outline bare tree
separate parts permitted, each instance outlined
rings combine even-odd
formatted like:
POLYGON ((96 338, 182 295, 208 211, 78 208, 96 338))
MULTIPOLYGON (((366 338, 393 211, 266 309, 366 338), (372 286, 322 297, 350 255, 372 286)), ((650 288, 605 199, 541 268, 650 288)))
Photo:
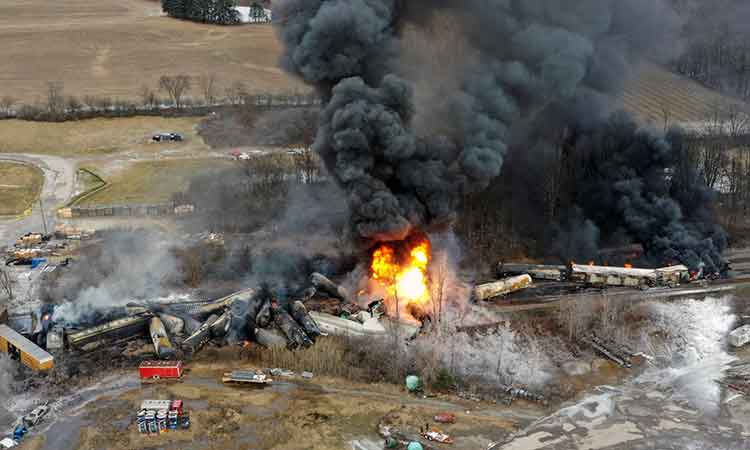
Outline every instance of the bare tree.
POLYGON ((436 258, 431 265, 431 277, 433 315, 435 322, 439 324, 442 320, 442 313, 445 300, 448 275, 449 270, 447 256, 444 252, 436 258))
POLYGON ((214 103, 216 96, 216 74, 204 74, 199 77, 199 85, 204 98, 204 102, 208 105, 210 105, 214 103))
POLYGON ((183 74, 173 76, 162 76, 159 81, 159 87, 168 94, 177 108, 181 107, 183 97, 190 89, 191 85, 190 76, 183 74))
POLYGON ((76 96, 67 96, 65 106, 68 112, 72 114, 76 114, 81 111, 83 106, 76 96))
POLYGON ((8 268, 0 266, 0 291, 4 292, 8 299, 14 299, 14 289, 17 282, 15 277, 8 268))
POLYGON ((239 81, 235 81, 232 85, 225 90, 226 97, 232 104, 237 105, 241 104, 243 97, 247 95, 247 91, 245 86, 243 82, 239 81))
POLYGON ((667 102, 661 103, 660 109, 662 116, 663 125, 663 129, 664 133, 668 132, 671 122, 672 116, 672 112, 671 105, 667 102))
POLYGON ((0 110, 2 110, 5 114, 9 114, 11 111, 12 106, 15 104, 15 99, 9 96, 3 96, 0 100, 0 110))
POLYGON ((141 87, 139 92, 141 99, 143 105, 147 107, 152 108, 157 104, 157 97, 155 92, 148 86, 144 84, 141 87))
POLYGON ((297 177, 300 181, 308 183, 315 182, 320 166, 319 160, 312 148, 318 128, 318 110, 309 108, 295 108, 281 110, 267 114, 258 121, 255 128, 256 141, 268 145, 280 145, 293 150, 294 159, 297 177))
POLYGON ((49 112, 57 114, 64 112, 65 106, 65 98, 64 94, 63 83, 59 81, 47 82, 47 107, 49 112))

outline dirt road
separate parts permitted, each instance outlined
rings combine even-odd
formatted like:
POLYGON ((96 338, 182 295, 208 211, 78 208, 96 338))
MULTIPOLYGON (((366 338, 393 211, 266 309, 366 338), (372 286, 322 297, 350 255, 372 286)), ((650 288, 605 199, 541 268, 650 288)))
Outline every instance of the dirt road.
MULTIPOLYGON (((56 209, 66 202, 73 195, 75 184, 76 162, 58 157, 46 155, 0 154, 0 161, 22 162, 35 165, 43 171, 45 178, 44 184, 40 198, 44 209, 44 214, 48 230, 53 230, 56 220, 56 209)), ((17 237, 27 232, 38 231, 43 231, 44 225, 38 202, 34 207, 32 214, 24 218, 0 220, 0 246, 9 245, 13 243, 17 237)))
POLYGON ((23 444, 23 449, 94 449, 123 450, 135 448, 190 449, 262 449, 337 450, 351 447, 354 441, 378 442, 377 425, 385 414, 396 414, 401 422, 415 431, 439 412, 450 411, 458 416, 457 424, 440 426, 457 440, 449 449, 472 450, 485 447, 495 440, 504 438, 542 416, 542 411, 532 407, 510 410, 503 406, 473 403, 451 398, 425 399, 409 395, 398 386, 354 384, 344 380, 314 377, 311 381, 297 377, 276 379, 272 386, 265 389, 228 387, 218 381, 223 371, 238 367, 242 362, 220 361, 190 363, 188 376, 182 381, 174 384, 143 385, 133 384, 133 374, 123 374, 100 381, 82 393, 56 403, 55 412, 45 426, 35 431, 23 444), (134 420, 140 401, 153 398, 182 398, 191 414, 192 429, 158 436, 141 435, 137 431, 134 420))

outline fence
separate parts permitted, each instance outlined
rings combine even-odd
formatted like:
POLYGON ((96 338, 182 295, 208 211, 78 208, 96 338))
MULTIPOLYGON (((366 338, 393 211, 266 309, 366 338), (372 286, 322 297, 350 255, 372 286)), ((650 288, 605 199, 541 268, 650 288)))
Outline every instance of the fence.
POLYGON ((155 204, 125 205, 115 205, 83 207, 78 206, 63 208, 58 211, 59 216, 64 219, 79 218, 114 217, 150 217, 181 216, 190 214, 194 212, 194 206, 189 204, 178 204, 174 202, 169 203, 155 204))

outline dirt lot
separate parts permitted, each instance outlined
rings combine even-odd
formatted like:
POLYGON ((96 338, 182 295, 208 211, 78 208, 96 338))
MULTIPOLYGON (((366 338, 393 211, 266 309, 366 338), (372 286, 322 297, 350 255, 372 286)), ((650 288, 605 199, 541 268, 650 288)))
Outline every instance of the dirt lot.
POLYGON ((195 76, 205 73, 215 73, 222 89, 236 81, 243 81, 250 91, 285 90, 301 86, 276 67, 280 48, 271 25, 251 25, 231 27, 214 26, 181 21, 162 16, 159 2, 147 0, 102 0, 94 3, 89 0, 68 0, 51 4, 44 0, 4 0, 0 5, 0 59, 10 63, 0 66, 0 97, 7 95, 27 103, 44 100, 48 81, 62 81, 67 94, 82 97, 86 95, 103 95, 121 98, 137 98, 140 85, 155 86, 160 75, 184 73, 195 76))
POLYGON ((44 177, 42 171, 38 168, 30 165, 4 162, 0 161, 0 216, 22 214, 38 197, 44 183, 44 177))
POLYGON ((276 379, 274 385, 265 389, 230 387, 218 382, 223 372, 234 369, 255 369, 241 358, 236 349, 204 350, 199 358, 188 365, 189 372, 182 382, 171 384, 147 385, 93 401, 78 414, 69 414, 52 425, 44 435, 36 434, 24 442, 23 450, 55 448, 124 450, 137 448, 188 449, 212 449, 337 450, 351 447, 350 442, 356 439, 378 440, 377 425, 383 416, 392 412, 403 429, 413 432, 426 423, 438 412, 449 411, 457 415, 457 424, 440 426, 457 440, 454 445, 443 447, 457 450, 485 448, 490 441, 503 438, 541 414, 541 410, 517 406, 513 411, 506 407, 461 401, 454 398, 422 398, 409 395, 399 386, 375 384, 362 385, 339 379, 316 377, 308 381, 298 377, 276 379), (140 401, 154 398, 182 398, 191 414, 191 429, 157 436, 146 436, 138 433, 134 421, 140 401))

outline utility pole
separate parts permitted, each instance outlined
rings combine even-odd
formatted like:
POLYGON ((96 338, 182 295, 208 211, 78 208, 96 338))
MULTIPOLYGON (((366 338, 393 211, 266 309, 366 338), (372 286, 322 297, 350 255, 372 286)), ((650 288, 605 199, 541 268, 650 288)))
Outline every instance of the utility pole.
POLYGON ((39 203, 42 220, 43 221, 44 233, 45 237, 48 234, 46 220, 41 197, 39 199, 39 203))

